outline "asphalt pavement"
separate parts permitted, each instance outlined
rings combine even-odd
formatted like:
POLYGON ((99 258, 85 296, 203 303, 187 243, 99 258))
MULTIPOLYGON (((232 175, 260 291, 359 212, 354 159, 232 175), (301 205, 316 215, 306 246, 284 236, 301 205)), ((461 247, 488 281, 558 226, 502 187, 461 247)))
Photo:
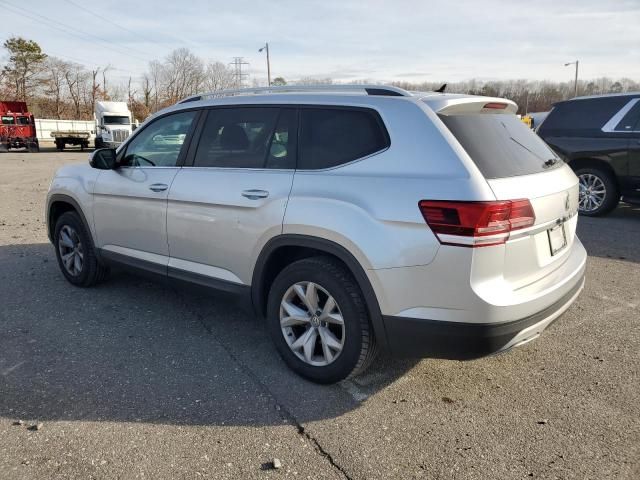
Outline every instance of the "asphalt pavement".
POLYGON ((241 305, 226 296, 172 288, 120 272, 95 289, 79 289, 68 284, 60 273, 44 227, 44 198, 54 170, 65 163, 86 161, 87 152, 0 153, 0 479, 99 478, 148 478, 473 479, 630 479, 640 477, 640 208, 623 205, 605 218, 580 218, 578 232, 589 253, 586 289, 575 304, 537 340, 505 354, 468 362, 379 358, 365 375, 333 386, 317 386, 292 374, 278 357, 262 324, 241 305), (282 467, 273 469, 274 458, 282 467))

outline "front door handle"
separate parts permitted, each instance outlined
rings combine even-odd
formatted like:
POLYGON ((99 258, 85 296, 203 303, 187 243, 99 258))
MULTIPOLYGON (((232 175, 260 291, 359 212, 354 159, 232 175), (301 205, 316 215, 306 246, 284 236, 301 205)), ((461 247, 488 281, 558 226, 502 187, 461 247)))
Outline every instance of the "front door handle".
POLYGON ((168 184, 156 183, 149 186, 149 189, 155 192, 160 192, 164 191, 168 189, 168 184))
POLYGON ((267 198, 269 196, 269 192, 264 190, 252 189, 248 190, 244 190, 241 195, 251 200, 255 200, 263 198, 267 198))

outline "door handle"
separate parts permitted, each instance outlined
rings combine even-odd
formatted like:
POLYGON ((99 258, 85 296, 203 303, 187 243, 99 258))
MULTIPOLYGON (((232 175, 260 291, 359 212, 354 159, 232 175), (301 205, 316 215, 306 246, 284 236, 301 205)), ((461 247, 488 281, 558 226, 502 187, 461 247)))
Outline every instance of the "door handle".
POLYGON ((149 186, 149 189, 155 192, 160 192, 164 191, 168 189, 168 184, 156 183, 149 186))
POLYGON ((263 198, 267 198, 269 196, 269 192, 264 190, 252 189, 248 190, 246 190, 242 191, 242 196, 243 196, 251 200, 255 200, 263 198))

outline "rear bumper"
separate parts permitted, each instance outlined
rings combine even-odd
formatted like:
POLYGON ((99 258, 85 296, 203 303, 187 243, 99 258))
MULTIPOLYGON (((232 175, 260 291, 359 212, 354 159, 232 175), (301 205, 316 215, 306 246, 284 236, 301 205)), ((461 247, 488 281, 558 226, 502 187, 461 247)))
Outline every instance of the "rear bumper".
POLYGON ((390 316, 383 316, 384 324, 391 352, 399 356, 440 358, 462 360, 468 360, 494 354, 523 344, 536 338, 547 327, 566 311, 579 295, 584 286, 585 280, 582 273, 568 292, 554 303, 543 310, 519 320, 497 323, 469 323, 390 316))

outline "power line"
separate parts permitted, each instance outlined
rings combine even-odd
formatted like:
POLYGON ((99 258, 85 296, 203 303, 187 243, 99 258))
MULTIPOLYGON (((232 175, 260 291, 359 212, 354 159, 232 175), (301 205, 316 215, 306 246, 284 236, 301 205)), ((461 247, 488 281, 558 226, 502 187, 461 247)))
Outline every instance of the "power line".
MULTIPOLYGON (((140 35, 140 33, 127 28, 102 15, 91 10, 82 5, 80 5, 72 0, 65 0, 66 2, 79 9, 89 14, 94 17, 98 18, 119 28, 122 30, 132 34, 137 37, 141 37, 152 43, 157 43, 157 40, 152 39, 146 36, 140 35)), ((169 34, 163 33, 163 36, 172 38, 184 44, 186 44, 183 40, 177 37, 173 36, 169 34)))
POLYGON ((110 42, 94 35, 78 30, 78 33, 66 29, 74 28, 63 23, 52 20, 35 13, 27 11, 9 4, 3 3, 3 6, 11 11, 15 14, 24 16, 42 24, 46 26, 81 39, 81 40, 88 41, 103 48, 109 49, 117 53, 131 57, 141 61, 147 62, 149 58, 145 59, 133 54, 128 51, 111 46, 110 42), (95 42, 97 41, 89 40, 86 37, 94 37, 100 42, 104 43, 106 45, 100 45, 95 42), (63 28, 57 26, 56 24, 62 25, 63 28))

